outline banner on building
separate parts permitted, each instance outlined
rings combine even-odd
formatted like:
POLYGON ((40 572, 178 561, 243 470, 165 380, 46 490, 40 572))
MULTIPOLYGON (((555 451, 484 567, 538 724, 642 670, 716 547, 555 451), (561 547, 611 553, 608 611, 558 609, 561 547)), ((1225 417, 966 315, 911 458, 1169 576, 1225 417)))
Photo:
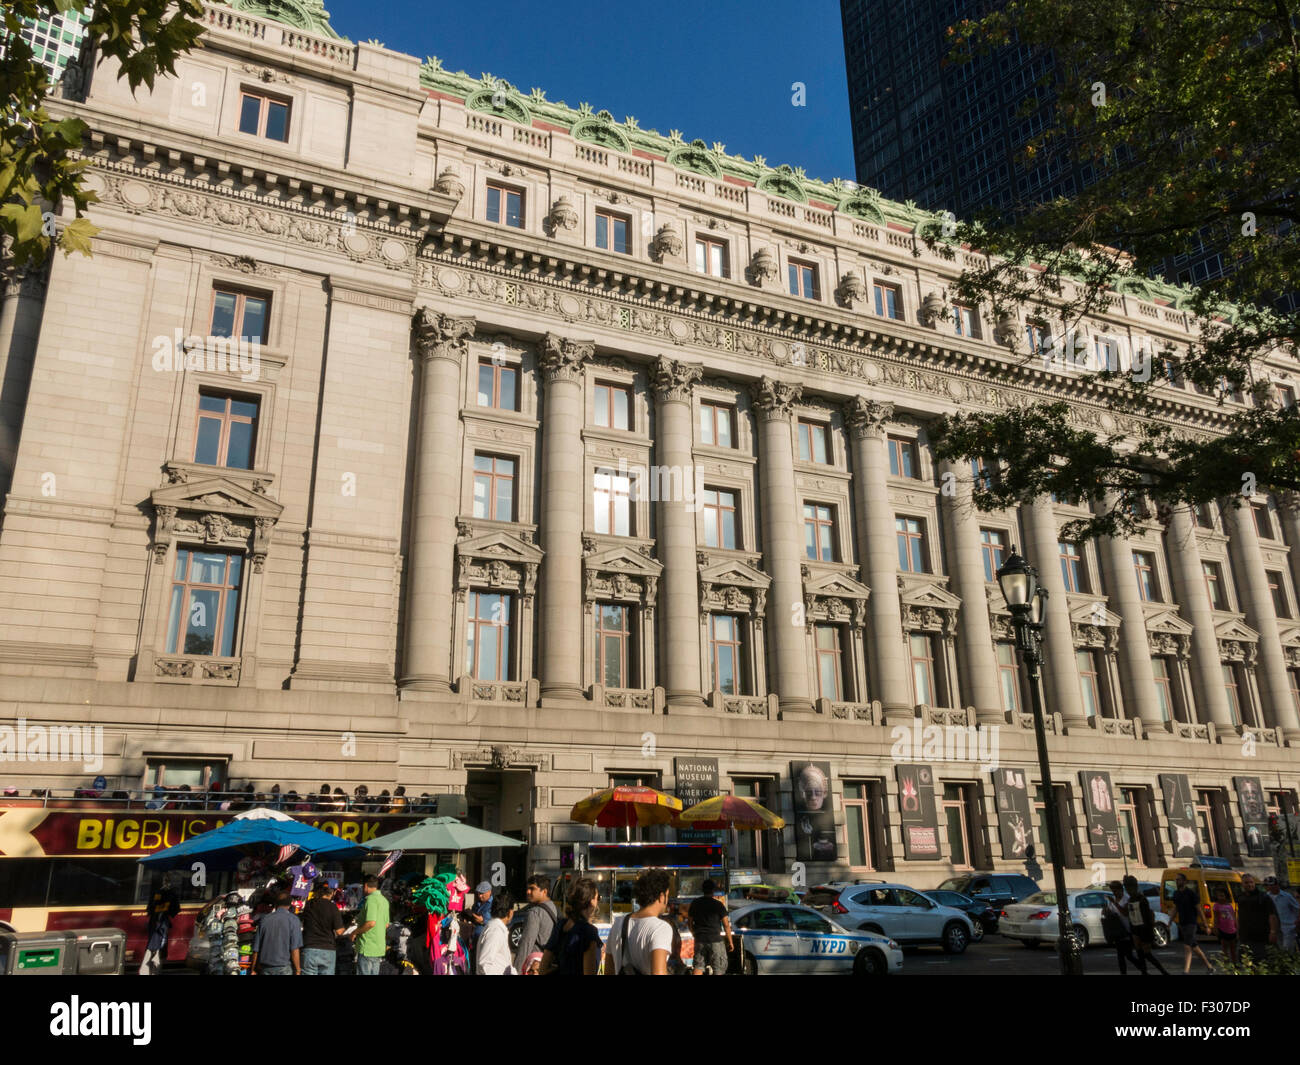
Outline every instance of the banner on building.
POLYGON ((796 856, 798 860, 824 862, 837 860, 837 850, 830 784, 830 763, 821 761, 799 761, 790 763, 795 821, 796 856))
MULTIPOLYGON (((719 762, 715 757, 674 757, 675 795, 687 808, 719 795, 719 762)), ((710 830, 692 829, 678 829, 676 835, 677 841, 687 843, 701 842, 710 843, 718 841, 718 833, 710 830)))
POLYGON ((1080 770, 1080 777, 1091 857, 1106 858, 1117 858, 1122 854, 1111 780, 1109 772, 1096 770, 1080 770))
POLYGON ((1002 845, 1002 859, 1024 860, 1034 841, 1031 806, 1024 769, 1003 768, 993 771, 995 797, 1002 845))
POLYGON ((1233 781, 1238 797, 1247 852, 1250 857, 1262 857, 1268 855, 1268 814, 1260 777, 1234 777, 1233 781))
POLYGON ((1173 851, 1173 858, 1190 858, 1196 856, 1198 849, 1198 841, 1195 804, 1192 795, 1188 776, 1184 774, 1160 774, 1159 778, 1173 851))
POLYGON ((933 860, 941 857, 934 794, 934 781, 932 769, 928 764, 900 764, 895 767, 899 790, 900 823, 902 832, 905 860, 933 860))

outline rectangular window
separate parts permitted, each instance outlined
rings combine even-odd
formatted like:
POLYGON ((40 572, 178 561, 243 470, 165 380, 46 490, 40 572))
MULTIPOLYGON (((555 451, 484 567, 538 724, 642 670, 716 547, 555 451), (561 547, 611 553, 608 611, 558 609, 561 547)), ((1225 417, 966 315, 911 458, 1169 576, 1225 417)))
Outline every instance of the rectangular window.
POLYGON ((875 281, 873 285, 874 306, 876 315, 889 319, 898 320, 902 318, 902 309, 901 290, 896 286, 875 281))
POLYGON ((821 561, 836 561, 833 512, 831 506, 815 503, 811 504, 805 503, 803 507, 806 555, 810 559, 821 561))
POLYGON ((945 784, 942 805, 951 865, 955 868, 971 868, 975 859, 975 850, 968 814, 968 808, 970 801, 969 786, 959 784, 945 784))
POLYGON ((235 553, 199 551, 178 548, 171 594, 166 651, 171 654, 234 657, 243 557, 235 553))
POLYGON ((890 472, 891 476, 906 478, 917 478, 919 469, 915 442, 905 438, 890 436, 887 440, 890 472))
POLYGON ((1124 855, 1131 861, 1140 866, 1148 865, 1144 849, 1145 833, 1143 829, 1144 818, 1143 813, 1146 805, 1145 788, 1120 788, 1122 801, 1116 804, 1116 812, 1124 855))
POLYGON ((597 211, 595 216, 596 232, 596 243, 598 248, 624 254, 630 254, 629 233, 629 222, 626 217, 609 212, 597 211))
POLYGON ((709 547, 729 549, 736 549, 738 545, 736 530, 736 498, 735 493, 723 490, 706 488, 704 493, 703 512, 705 545, 709 547))
POLYGON ((818 283, 818 273, 815 265, 791 260, 788 264, 788 280, 790 294, 796 296, 814 300, 819 298, 818 283))
POLYGON ((924 523, 919 519, 907 517, 896 517, 895 521, 900 570, 904 572, 929 573, 924 523))
POLYGON ((1213 515, 1209 504, 1199 504, 1194 509, 1194 513, 1197 525, 1202 528, 1210 529, 1214 529, 1215 525, 1213 515))
POLYGON ((515 460, 494 455, 474 454, 474 474, 473 517, 501 521, 515 521, 514 498, 515 460))
POLYGON ((1228 610, 1226 592, 1224 587, 1222 570, 1220 564, 1216 562, 1203 561, 1202 566, 1207 592, 1212 610, 1228 610))
POLYGON ((241 339, 248 343, 264 344, 266 333, 268 301, 266 297, 237 290, 217 287, 214 291, 210 318, 209 337, 241 339))
POLYGON ((714 277, 725 278, 729 277, 728 249, 726 242, 698 236, 695 243, 696 270, 714 277))
POLYGON ((594 390, 594 410, 595 424, 599 427, 627 430, 631 428, 630 410, 631 406, 630 392, 627 388, 605 384, 596 384, 594 390))
POLYGON ((1097 662, 1094 652, 1078 649, 1076 656, 1085 716, 1089 719, 1102 717, 1102 705, 1097 662))
POLYGON ((849 864, 852 868, 874 870, 872 841, 876 825, 874 798, 875 784, 868 782, 845 781, 843 804, 845 817, 849 864))
POLYGON ((270 96, 245 90, 241 93, 240 132, 281 142, 288 142, 288 122, 290 105, 288 101, 270 96))
POLYGON ((1094 352, 1097 370, 1102 371, 1117 372, 1119 368, 1119 347, 1117 341, 1111 338, 1103 337, 1096 337, 1095 341, 1094 352))
POLYGON ((478 367, 477 406, 513 411, 518 411, 517 371, 514 367, 498 365, 490 360, 481 360, 478 367))
POLYGON ((1152 661, 1157 702, 1160 710, 1162 721, 1171 722, 1174 718, 1174 709, 1172 685, 1168 659, 1164 657, 1154 657, 1152 661))
POLYGON ((1236 670, 1233 664, 1227 663, 1221 663, 1221 667, 1225 689, 1228 699, 1232 721, 1233 725, 1241 725, 1243 721, 1242 707, 1238 685, 1236 670))
POLYGON ((1004 531, 980 528, 980 536, 985 578, 987 582, 993 582, 997 579, 996 575, 1007 555, 1007 535, 1004 531))
POLYGON ((1025 330, 1029 353, 1040 353, 1051 348, 1051 336, 1050 331, 1045 324, 1030 321, 1026 323, 1025 330))
POLYGON ((1296 406, 1296 393, 1294 389, 1290 387, 1279 384, 1275 386, 1275 398, 1278 406, 1284 409, 1288 409, 1296 406))
POLYGON ((631 506, 631 477, 620 475, 611 469, 598 469, 594 476, 593 514, 595 532, 602 534, 628 536, 632 535, 631 506))
POLYGON ((467 667, 471 676, 481 681, 511 681, 515 679, 511 652, 513 601, 513 595, 481 592, 471 592, 468 598, 467 653, 467 667))
POLYGON ((1300 669, 1291 669, 1287 670, 1290 683, 1291 692, 1297 713, 1300 713, 1300 669))
POLYGON ((245 470, 253 469, 259 405, 258 399, 216 393, 201 392, 199 398, 194 463, 245 470))
POLYGON ((838 625, 820 624, 815 627, 815 642, 818 670, 819 692, 820 697, 836 702, 844 699, 844 668, 842 648, 842 632, 838 625))
POLYGON ((955 325, 957 336, 978 337, 976 315, 973 308, 960 304, 954 304, 953 311, 955 325))
POLYGON ((1283 579, 1282 572, 1266 571, 1266 577, 1276 616, 1279 618, 1288 619, 1292 617, 1283 579))
MULTIPOLYGON (((779 871, 783 868, 781 830, 750 831, 734 829, 732 836, 737 868, 779 871)), ((753 799, 772 810, 779 809, 779 798, 775 781, 769 778, 732 779, 732 795, 753 799)))
POLYGON ((1146 602, 1162 602, 1156 572, 1155 555, 1149 552, 1133 551, 1133 557, 1135 570, 1141 599, 1146 602))
POLYGON ((745 694, 746 683, 743 676, 740 619, 734 616, 711 614, 708 621, 708 631, 711 654, 711 677, 713 689, 729 695, 745 694))
POLYGON ((1062 541, 1058 543, 1063 580, 1067 592, 1084 593, 1091 591, 1081 548, 1075 543, 1062 541))
POLYGON ((803 421, 798 421, 799 445, 799 456, 801 461, 823 464, 829 464, 829 453, 827 443, 827 433, 826 426, 820 424, 803 421))
POLYGON ((1212 790, 1197 790, 1198 802, 1195 806, 1197 829, 1201 845, 1200 854, 1220 855, 1215 828, 1215 808, 1221 797, 1212 790))
POLYGON ((700 409, 701 439, 704 444, 728 448, 735 448, 734 417, 734 410, 729 406, 707 403, 702 403, 700 409))
MULTIPOLYGON (((1045 798, 1045 790, 1041 784, 1035 787, 1033 806, 1038 826, 1037 838, 1039 855, 1043 863, 1050 866, 1052 859, 1048 826, 1048 815, 1045 798)), ((1059 786, 1053 786, 1058 802, 1063 802, 1064 797, 1061 793, 1059 786)))
POLYGON ((517 228, 524 228, 524 194, 520 191, 492 183, 487 183, 487 221, 517 228))
POLYGON ((1259 538, 1271 541, 1275 539, 1273 524, 1267 505, 1252 505, 1254 520, 1259 538))
POLYGON ((993 477, 983 458, 972 458, 970 464, 973 486, 976 490, 991 490, 993 483, 993 477))
POLYGON ((1021 713, 1021 703, 1019 681, 1019 668, 1014 644, 1007 642, 998 642, 996 648, 1002 707, 1004 712, 1021 713))
POLYGON ((228 781, 226 760, 202 759, 188 759, 178 756, 165 759, 147 759, 145 786, 149 790, 156 786, 177 790, 188 784, 191 791, 207 791, 212 784, 228 781))
POLYGON ((916 705, 924 704, 934 706, 936 693, 932 637, 922 634, 910 634, 909 645, 912 668, 913 692, 916 705))
POLYGON ((595 660, 601 683, 608 688, 632 688, 630 664, 631 637, 630 610, 627 606, 601 603, 596 605, 596 645, 595 660))

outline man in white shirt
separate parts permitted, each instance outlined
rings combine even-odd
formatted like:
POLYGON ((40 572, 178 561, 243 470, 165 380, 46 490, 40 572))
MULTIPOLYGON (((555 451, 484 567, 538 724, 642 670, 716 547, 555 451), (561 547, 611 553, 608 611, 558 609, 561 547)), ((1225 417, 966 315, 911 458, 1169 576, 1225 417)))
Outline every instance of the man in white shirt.
POLYGON ((477 944, 475 959, 475 975, 515 975, 509 944, 508 922, 512 911, 512 900, 507 892, 499 891, 492 894, 490 917, 485 923, 477 944))
POLYGON ((1279 944, 1285 952, 1295 953, 1297 945, 1297 921, 1300 916, 1300 903, 1289 890, 1283 890, 1277 877, 1268 875, 1263 882, 1273 902, 1279 922, 1281 940, 1279 944))
POLYGON ((668 975, 668 959, 672 948, 673 928, 661 915, 667 907, 671 888, 671 878, 665 870, 644 870, 637 878, 634 887, 634 897, 639 909, 630 915, 621 915, 613 921, 606 943, 605 975, 631 974, 648 975, 668 975))

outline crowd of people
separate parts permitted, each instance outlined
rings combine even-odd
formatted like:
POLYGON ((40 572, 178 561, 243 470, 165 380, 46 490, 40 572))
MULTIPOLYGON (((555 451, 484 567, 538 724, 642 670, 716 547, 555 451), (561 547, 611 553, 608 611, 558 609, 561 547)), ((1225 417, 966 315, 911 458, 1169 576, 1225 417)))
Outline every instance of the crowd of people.
MULTIPOLYGON (((188 784, 170 787, 159 784, 148 790, 136 791, 109 788, 104 777, 98 777, 90 785, 73 789, 66 797, 78 799, 141 802, 149 810, 205 809, 236 811, 265 807, 288 812, 312 813, 433 814, 436 810, 436 799, 427 793, 408 798, 405 786, 381 789, 373 796, 367 784, 357 784, 349 796, 341 787, 322 784, 318 791, 285 789, 277 782, 265 791, 257 791, 252 782, 227 786, 216 780, 201 788, 193 788, 188 784)), ((28 797, 48 799, 64 797, 47 788, 34 788, 28 797)), ((18 798, 19 788, 9 785, 0 790, 4 797, 18 798)))
POLYGON ((615 918, 605 944, 595 923, 600 901, 596 880, 581 877, 569 886, 562 913, 550 897, 551 879, 542 875, 529 876, 520 907, 508 892, 480 882, 450 923, 451 934, 417 935, 424 915, 402 881, 389 881, 387 895, 374 875, 365 878, 363 905, 352 915, 341 910, 339 894, 321 877, 300 914, 294 912, 288 891, 273 886, 255 919, 250 972, 259 975, 333 975, 354 972, 359 975, 598 975, 604 957, 604 975, 725 975, 736 940, 714 881, 705 881, 702 895, 691 903, 685 919, 695 941, 694 967, 683 962, 681 929, 670 905, 670 877, 664 870, 645 870, 634 884, 635 911, 615 918), (511 946, 511 924, 518 924, 516 943, 511 946))

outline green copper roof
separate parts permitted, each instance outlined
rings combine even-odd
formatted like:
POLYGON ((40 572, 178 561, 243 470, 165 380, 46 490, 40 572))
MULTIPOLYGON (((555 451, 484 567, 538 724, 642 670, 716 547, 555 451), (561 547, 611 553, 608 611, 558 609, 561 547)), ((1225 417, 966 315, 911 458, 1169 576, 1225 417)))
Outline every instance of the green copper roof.
MULTIPOLYGON (((751 184, 770 195, 801 204, 819 203, 876 226, 894 223, 913 231, 922 224, 942 220, 943 212, 930 212, 909 200, 901 203, 884 198, 878 190, 837 178, 828 182, 807 177, 802 168, 786 166, 769 167, 761 155, 750 160, 725 152, 725 145, 714 141, 711 147, 701 140, 686 142, 677 129, 664 136, 659 131, 642 129, 632 115, 618 123, 608 111, 595 112, 589 103, 580 103, 576 109, 563 102, 547 101, 545 90, 533 87, 525 97, 515 85, 486 72, 476 78, 462 71, 448 72, 437 57, 427 57, 420 71, 422 86, 462 100, 468 109, 484 112, 529 127, 536 120, 566 130, 574 139, 626 154, 638 149, 658 157, 677 168, 722 180, 729 176, 751 184)), ((1134 278, 1120 284, 1117 289, 1150 301, 1163 300, 1182 310, 1193 293, 1189 287, 1173 285, 1160 279, 1134 278)))
POLYGON ((323 0, 223 0, 232 9, 286 24, 300 30, 334 39, 343 40, 328 24, 329 13, 325 10, 323 0))

